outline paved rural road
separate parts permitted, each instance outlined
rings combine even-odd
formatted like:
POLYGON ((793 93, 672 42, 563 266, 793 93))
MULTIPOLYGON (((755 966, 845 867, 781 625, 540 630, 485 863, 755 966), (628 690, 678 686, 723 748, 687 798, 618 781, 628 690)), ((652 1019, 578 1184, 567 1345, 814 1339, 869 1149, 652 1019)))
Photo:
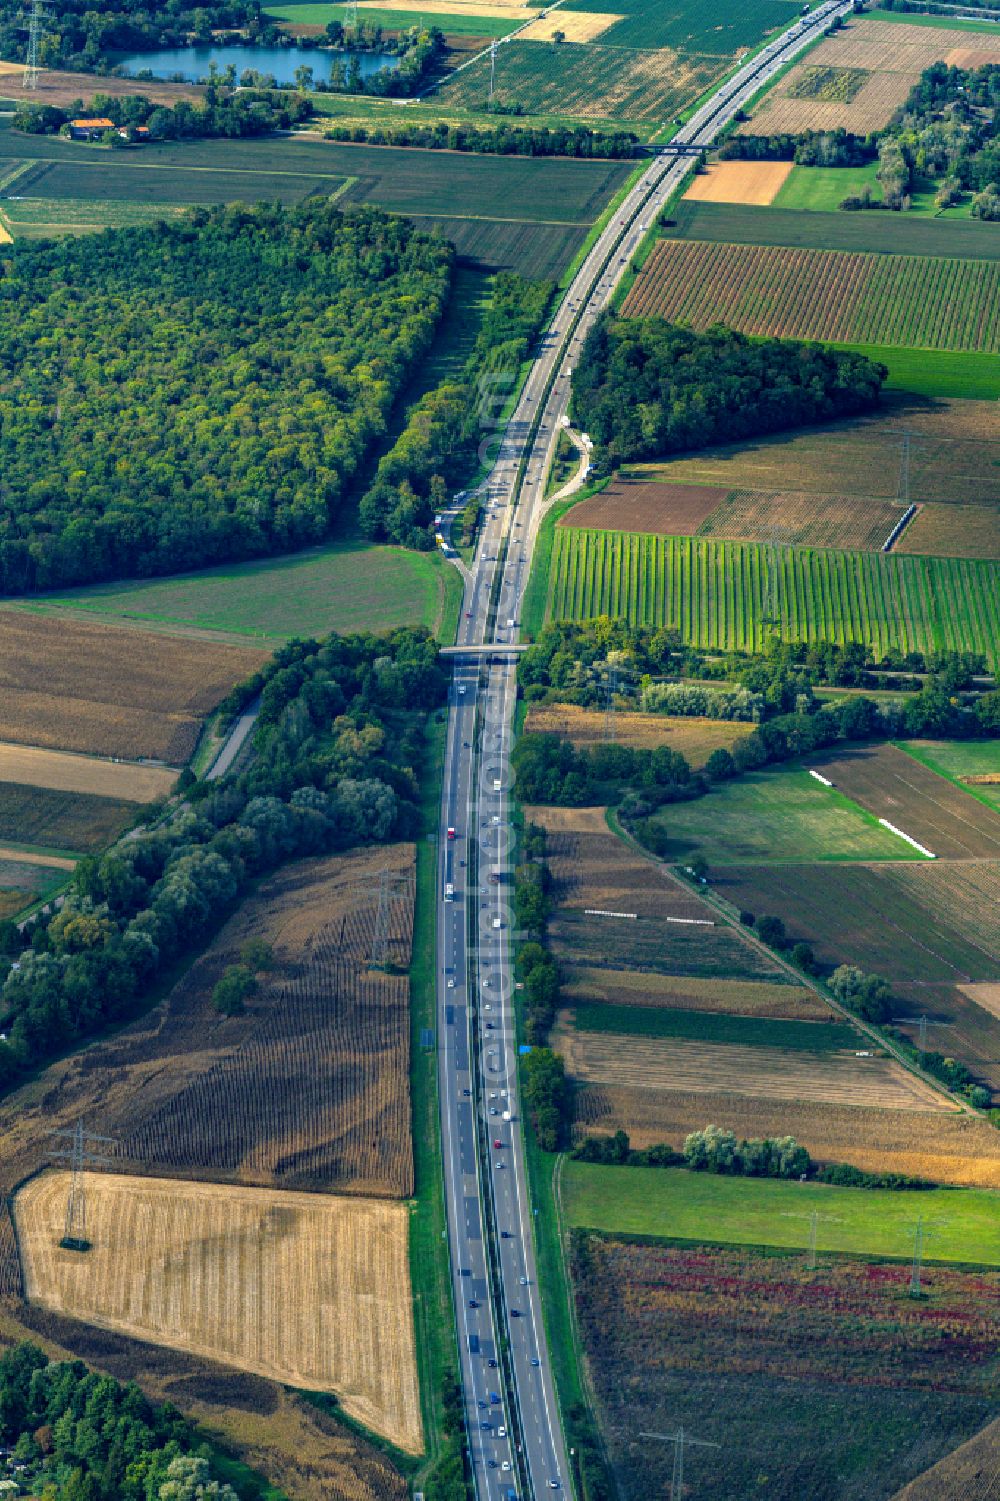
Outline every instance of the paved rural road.
MULTIPOLYGON (((511 944, 510 875, 516 862, 509 804, 509 764, 516 693, 514 658, 456 659, 449 715, 440 826, 437 918, 439 1079, 449 1245, 468 1433, 477 1497, 508 1501, 573 1489, 548 1355, 535 1267, 533 1213, 527 1186, 517 1084, 511 944), (498 866, 503 875, 497 884, 489 876, 498 866)), ((606 303, 648 228, 690 163, 662 155, 652 160, 587 256, 544 337, 514 414, 502 432, 489 484, 489 510, 465 596, 458 645, 490 647, 515 641, 520 607, 540 518, 545 474, 569 396, 569 372, 590 326, 606 303)), ((678 132, 673 142, 706 147, 735 112, 850 3, 830 0, 763 49, 717 91, 678 132)))

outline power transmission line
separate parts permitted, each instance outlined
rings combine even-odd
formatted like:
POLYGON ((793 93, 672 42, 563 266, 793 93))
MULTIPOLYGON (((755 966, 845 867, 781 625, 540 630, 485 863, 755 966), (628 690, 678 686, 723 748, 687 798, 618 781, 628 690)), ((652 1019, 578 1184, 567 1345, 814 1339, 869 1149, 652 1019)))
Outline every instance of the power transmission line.
POLYGON ((790 1213, 783 1216, 809 1220, 810 1228, 809 1232, 807 1269, 814 1272, 817 1268, 817 1240, 819 1223, 841 1223, 839 1217, 822 1214, 817 1210, 813 1210, 809 1215, 792 1214, 790 1213))
POLYGON ((88 1250, 85 1173, 87 1167, 114 1164, 117 1159, 94 1151, 93 1146, 117 1146, 115 1139, 84 1131, 82 1119, 78 1119, 74 1128, 53 1133, 51 1140, 57 1144, 52 1152, 53 1160, 67 1163, 70 1168, 70 1185, 67 1199, 64 1232, 60 1245, 67 1249, 83 1251, 88 1250))
POLYGON ((905 1024, 918 1026, 919 1052, 924 1055, 927 1051, 927 1027, 933 1027, 954 1028, 954 1023, 930 1021, 926 1015, 915 1017, 894 1018, 894 1025, 900 1025, 905 1024))
POLYGON ((32 91, 37 89, 40 70, 38 58, 40 40, 44 15, 42 0, 34 0, 30 17, 25 70, 23 77, 23 89, 32 91))
POLYGON ((674 1447, 673 1466, 670 1493, 670 1501, 682 1501, 684 1490, 684 1456, 686 1447, 693 1445, 703 1447, 722 1448, 720 1444, 702 1440, 688 1434, 680 1426, 675 1434, 664 1434, 645 1432, 640 1433, 640 1438, 672 1443, 674 1447))

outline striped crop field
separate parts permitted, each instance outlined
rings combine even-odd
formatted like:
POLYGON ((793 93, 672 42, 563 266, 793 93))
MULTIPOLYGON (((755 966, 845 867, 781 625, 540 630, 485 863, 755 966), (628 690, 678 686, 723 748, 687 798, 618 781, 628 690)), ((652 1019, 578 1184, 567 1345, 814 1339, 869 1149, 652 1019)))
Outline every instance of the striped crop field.
POLYGON ((867 642, 880 657, 890 646, 905 650, 965 650, 985 653, 995 665, 1000 658, 1000 566, 996 562, 766 545, 707 539, 555 527, 546 619, 588 619, 602 614, 678 630, 686 642, 701 647, 758 651, 774 631, 785 639, 806 642, 867 642))
POLYGON ((665 240, 658 243, 624 302, 624 316, 654 316, 686 321, 699 330, 720 322, 749 334, 959 351, 1000 352, 1000 264, 982 261, 688 241, 665 240))

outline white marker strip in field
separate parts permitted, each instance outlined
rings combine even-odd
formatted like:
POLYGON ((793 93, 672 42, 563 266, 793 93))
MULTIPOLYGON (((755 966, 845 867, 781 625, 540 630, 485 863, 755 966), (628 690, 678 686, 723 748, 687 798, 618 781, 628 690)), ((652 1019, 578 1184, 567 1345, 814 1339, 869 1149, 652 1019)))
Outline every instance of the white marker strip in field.
POLYGON ((824 786, 832 788, 834 784, 831 780, 824 776, 816 770, 812 769, 809 769, 809 775, 824 785, 824 786))
POLYGON ((884 818, 879 818, 878 822, 891 832, 904 840, 919 852, 930 859, 937 859, 936 855, 912 837, 884 818))
POLYGON ((585 909, 585 915, 590 915, 614 918, 633 919, 637 919, 637 914, 633 912, 619 912, 600 909, 585 909))

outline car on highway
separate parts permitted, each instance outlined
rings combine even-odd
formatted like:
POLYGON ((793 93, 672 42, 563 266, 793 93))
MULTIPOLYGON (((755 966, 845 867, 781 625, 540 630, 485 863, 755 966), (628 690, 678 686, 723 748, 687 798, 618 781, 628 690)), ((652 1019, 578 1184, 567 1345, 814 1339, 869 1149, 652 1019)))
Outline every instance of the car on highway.
POLYGON ((478 1309, 480 1305, 479 1301, 475 1299, 470 1299, 468 1304, 469 1308, 474 1309, 478 1309))

